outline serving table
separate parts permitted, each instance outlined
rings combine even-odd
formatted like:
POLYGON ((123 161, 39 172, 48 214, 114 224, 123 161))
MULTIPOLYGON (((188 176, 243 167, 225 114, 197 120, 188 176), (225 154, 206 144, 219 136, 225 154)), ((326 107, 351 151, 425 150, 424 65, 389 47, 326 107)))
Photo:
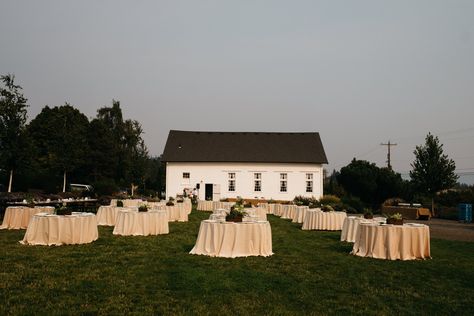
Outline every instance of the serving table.
POLYGON ((118 212, 115 227, 113 231, 113 235, 132 236, 143 236, 165 234, 169 234, 168 217, 168 212, 165 210, 153 210, 146 212, 140 212, 128 210, 122 210, 118 212))
POLYGON ((429 228, 427 225, 412 223, 401 225, 380 224, 372 223, 373 224, 360 223, 359 227, 351 254, 363 257, 370 257, 379 259, 398 260, 404 260, 425 259, 430 258, 430 237, 429 228))
POLYGON ((81 244, 90 243, 98 239, 98 233, 96 215, 92 213, 74 213, 71 215, 53 215, 52 214, 35 214, 31 219, 23 239, 20 243, 30 245, 52 245, 75 244, 81 244))
POLYGON ((201 223, 196 243, 190 254, 204 255, 216 257, 225 257, 229 258, 253 256, 270 256, 273 254, 272 249, 272 242, 271 227, 269 221, 243 222, 239 223, 229 222, 221 222, 210 220, 203 220, 201 223))
POLYGON ((347 216, 345 212, 323 212, 318 209, 314 210, 307 210, 305 218, 303 222, 302 229, 305 230, 341 230, 344 220, 347 216))
POLYGON ((26 229, 29 223, 32 216, 38 213, 46 213, 50 214, 54 212, 54 207, 50 206, 42 206, 40 207, 36 206, 32 208, 24 206, 14 206, 12 207, 7 207, 5 211, 4 218, 0 229, 26 229))
POLYGON ((382 217, 378 217, 371 219, 366 219, 363 217, 349 216, 344 219, 341 234, 341 241, 354 242, 358 231, 359 224, 364 223, 377 223, 381 224, 386 222, 386 218, 382 217))

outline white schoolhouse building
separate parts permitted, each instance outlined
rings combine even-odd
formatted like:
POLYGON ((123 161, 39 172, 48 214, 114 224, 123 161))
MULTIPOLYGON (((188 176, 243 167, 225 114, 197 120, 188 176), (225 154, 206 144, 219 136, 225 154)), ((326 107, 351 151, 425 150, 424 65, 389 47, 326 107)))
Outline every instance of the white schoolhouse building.
POLYGON ((182 131, 170 130, 162 158, 166 165, 166 197, 173 197, 186 191, 190 192, 195 188, 200 200, 218 200, 224 198, 235 198, 239 196, 244 198, 258 198, 280 200, 293 200, 295 196, 301 195, 309 197, 313 196, 318 199, 323 196, 323 164, 327 164, 327 158, 320 138, 319 133, 277 133, 255 132, 212 132, 182 131))

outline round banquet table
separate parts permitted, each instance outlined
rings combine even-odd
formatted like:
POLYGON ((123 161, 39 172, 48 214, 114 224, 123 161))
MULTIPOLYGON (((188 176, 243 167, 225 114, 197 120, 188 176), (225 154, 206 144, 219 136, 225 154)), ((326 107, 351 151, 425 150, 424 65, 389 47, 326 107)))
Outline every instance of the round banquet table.
POLYGON ((184 203, 177 203, 173 206, 161 206, 157 209, 159 210, 163 210, 167 212, 168 214, 168 221, 172 221, 187 222, 188 220, 188 213, 184 203))
POLYGON ((398 260, 409 260, 430 258, 430 235, 428 225, 418 224, 392 225, 382 224, 365 224, 360 223, 359 227, 354 245, 351 254, 363 257, 370 257, 379 259, 398 260))
POLYGON ((341 230, 342 228, 343 222, 346 217, 347 216, 345 212, 323 212, 318 209, 316 210, 307 210, 305 218, 303 222, 302 229, 305 230, 341 230))
POLYGON ((250 216, 258 218, 258 220, 265 221, 267 220, 267 216, 266 208, 261 207, 257 207, 257 208, 244 209, 244 213, 245 212, 250 216))
POLYGON ((306 213, 309 209, 309 207, 307 206, 297 206, 294 213, 293 212, 292 222, 297 223, 303 223, 306 213))
POLYGON ((284 219, 293 219, 294 216, 296 211, 297 205, 287 204, 289 205, 282 205, 281 218, 284 219))
POLYGON ((143 236, 165 234, 169 234, 168 217, 168 212, 165 210, 154 210, 146 212, 142 212, 123 210, 118 212, 115 227, 113 231, 113 235, 132 236, 143 236))
POLYGON ((385 223, 386 219, 384 218, 365 219, 364 217, 349 216, 344 219, 344 220, 341 233, 341 241, 354 242, 355 242, 355 240, 359 225, 362 223, 385 223))
POLYGON ((198 201, 197 210, 202 211, 212 211, 213 209, 213 201, 200 200, 198 201))
POLYGON ((218 222, 210 220, 203 220, 201 223, 196 243, 190 254, 204 255, 216 257, 225 257, 229 258, 253 256, 270 256, 273 254, 272 249, 272 242, 271 227, 269 221, 247 222, 238 223, 230 222, 218 222))
POLYGON ((109 206, 100 206, 97 212, 97 221, 98 225, 110 226, 114 226, 115 225, 118 212, 125 209, 123 207, 109 206))
POLYGON ((75 244, 81 244, 90 243, 98 239, 98 233, 96 215, 92 213, 74 213, 71 215, 34 215, 31 219, 23 239, 20 243, 30 245, 52 245, 75 244))
POLYGON ((26 229, 33 215, 40 213, 45 213, 50 214, 54 212, 54 207, 49 206, 43 207, 36 207, 32 208, 23 206, 17 207, 7 207, 5 211, 4 218, 0 229, 26 229))
POLYGON ((282 216, 283 208, 284 210, 284 205, 280 204, 272 204, 274 205, 273 210, 273 214, 277 216, 282 216))

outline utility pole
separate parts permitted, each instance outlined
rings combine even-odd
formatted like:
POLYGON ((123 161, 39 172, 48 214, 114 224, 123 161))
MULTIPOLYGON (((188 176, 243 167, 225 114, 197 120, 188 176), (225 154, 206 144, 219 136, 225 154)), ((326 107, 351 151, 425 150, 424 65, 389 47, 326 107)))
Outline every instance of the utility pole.
POLYGON ((394 143, 391 143, 389 139, 388 143, 381 143, 382 146, 387 146, 388 150, 387 157, 387 165, 388 169, 392 170, 391 161, 391 146, 395 146, 398 144, 394 143))

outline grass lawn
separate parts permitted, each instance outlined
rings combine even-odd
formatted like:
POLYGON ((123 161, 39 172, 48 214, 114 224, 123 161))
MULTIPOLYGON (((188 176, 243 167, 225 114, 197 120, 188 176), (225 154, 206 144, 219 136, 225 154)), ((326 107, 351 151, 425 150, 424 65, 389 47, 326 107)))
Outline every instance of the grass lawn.
POLYGON ((24 246, 17 242, 22 239, 25 231, 0 231, 0 315, 19 314, 226 314, 453 314, 474 315, 474 243, 431 239, 432 260, 416 261, 389 261, 349 256, 352 244, 339 241, 341 232, 302 231, 299 225, 268 215, 272 228, 274 256, 268 258, 256 257, 230 259, 188 255, 197 237, 200 221, 210 214, 193 210, 188 223, 170 223, 170 235, 144 237, 113 237, 111 227, 99 227, 99 239, 92 244, 68 246, 24 246))

